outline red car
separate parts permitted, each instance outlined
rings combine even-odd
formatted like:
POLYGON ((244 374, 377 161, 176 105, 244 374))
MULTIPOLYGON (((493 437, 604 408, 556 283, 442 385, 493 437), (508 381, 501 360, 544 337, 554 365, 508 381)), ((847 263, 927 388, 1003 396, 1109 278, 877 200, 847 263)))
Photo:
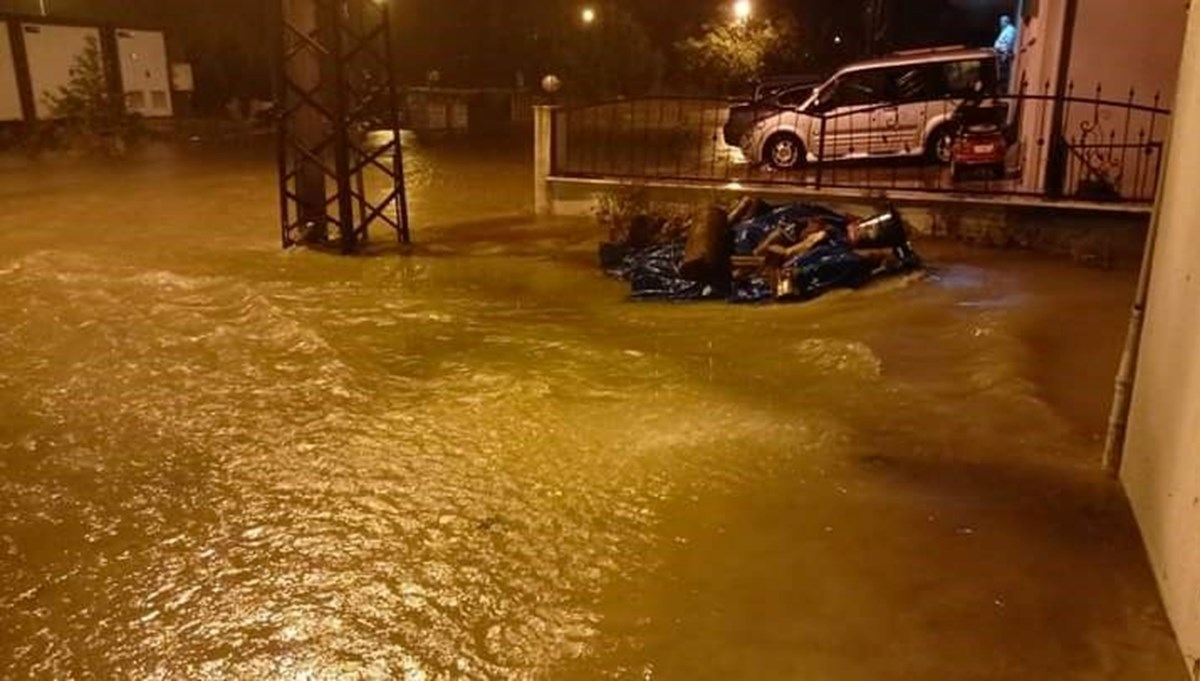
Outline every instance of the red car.
POLYGON ((965 106, 956 114, 957 134, 952 148, 951 171, 953 180, 958 181, 974 171, 981 171, 991 178, 1000 179, 1006 177, 1006 163, 1008 144, 1004 129, 1005 113, 1002 107, 988 106, 965 106))

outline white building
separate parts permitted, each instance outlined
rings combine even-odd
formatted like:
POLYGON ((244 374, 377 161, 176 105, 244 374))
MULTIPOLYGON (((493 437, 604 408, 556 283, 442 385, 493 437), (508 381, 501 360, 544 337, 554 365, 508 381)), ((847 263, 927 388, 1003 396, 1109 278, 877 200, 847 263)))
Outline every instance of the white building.
MULTIPOLYGON (((1099 84, 1102 99, 1128 100, 1132 89, 1135 101, 1154 103, 1172 110, 1161 179, 1145 303, 1146 322, 1141 337, 1122 475, 1167 609, 1193 678, 1200 680, 1200 227, 1200 170, 1200 3, 1178 0, 1026 0, 1018 66, 1035 89, 1062 89, 1072 81, 1076 96, 1092 97, 1099 84)), ((1083 107, 1062 114, 1068 132, 1095 118, 1108 128, 1123 127, 1127 121, 1083 107)), ((1023 127, 1027 145, 1037 123, 1027 113, 1023 127)), ((1035 148, 1025 148, 1026 170, 1037 168, 1035 148)), ((1146 119, 1134 119, 1130 126, 1147 125, 1146 119)))
POLYGON ((1200 177, 1195 160, 1200 157, 1200 6, 1195 6, 1186 22, 1188 32, 1178 87, 1173 89, 1176 114, 1158 209, 1146 309, 1122 476, 1140 526, 1165 603, 1194 679, 1200 679, 1200 232, 1195 221, 1200 213, 1200 177))
POLYGON ((74 70, 90 44, 95 44, 105 59, 112 91, 121 93, 126 112, 152 118, 172 117, 174 113, 171 94, 171 73, 165 33, 161 31, 129 29, 80 24, 47 19, 9 15, 0 17, 0 123, 53 119, 54 115, 49 98, 70 82, 74 70))
MULTIPOLYGON (((1074 99, 1057 113, 1062 120, 1061 130, 1069 143, 1083 148, 1082 154, 1098 157, 1096 165, 1107 165, 1116 185, 1128 195, 1137 183, 1150 195, 1162 161, 1160 144, 1165 138, 1167 117, 1150 109, 1169 109, 1174 99, 1188 11, 1188 0, 1145 0, 1135 3, 1124 0, 1023 0, 1020 9, 1019 49, 1014 68, 1014 88, 1032 96, 1068 96, 1074 99)), ((1045 186, 1048 171, 1053 175, 1049 138, 1056 112, 1028 101, 1022 115, 1023 175, 1027 188, 1034 189, 1045 186)), ((1068 158, 1066 191, 1070 193, 1085 172, 1080 156, 1068 158)))

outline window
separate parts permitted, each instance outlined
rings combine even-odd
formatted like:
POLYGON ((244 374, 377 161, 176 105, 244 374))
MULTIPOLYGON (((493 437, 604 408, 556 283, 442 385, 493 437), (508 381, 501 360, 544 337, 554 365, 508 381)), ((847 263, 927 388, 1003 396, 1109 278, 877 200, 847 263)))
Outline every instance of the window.
POLYGON ((990 95, 995 89, 997 81, 996 67, 994 62, 989 60, 972 60, 972 61, 947 62, 943 67, 943 72, 945 77, 947 94, 953 97, 966 97, 981 93, 990 95))
POLYGON ((925 101, 940 98, 936 68, 931 69, 929 66, 915 65, 896 69, 889 72, 892 86, 892 93, 896 101, 903 102, 925 101))
POLYGON ((146 103, 145 93, 140 91, 134 91, 125 93, 125 105, 128 110, 136 112, 145 109, 146 103))
POLYGON ((887 99, 885 84, 886 82, 885 72, 879 70, 852 73, 842 76, 836 82, 826 105, 827 108, 834 108, 852 106, 862 106, 879 103, 887 99))
POLYGON ((799 106, 806 102, 812 94, 813 88, 809 87, 799 87, 783 92, 778 98, 779 104, 785 106, 799 106))

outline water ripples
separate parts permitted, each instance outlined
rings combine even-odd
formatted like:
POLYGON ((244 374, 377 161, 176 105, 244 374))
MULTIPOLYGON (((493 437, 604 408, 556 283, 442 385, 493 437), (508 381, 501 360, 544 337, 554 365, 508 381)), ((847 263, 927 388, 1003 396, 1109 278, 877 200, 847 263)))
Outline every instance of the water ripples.
POLYGON ((9 651, 10 666, 59 676, 83 669, 157 677, 285 675, 349 671, 415 678, 523 676, 585 654, 598 631, 593 602, 606 586, 649 569, 658 508, 684 487, 736 486, 756 469, 720 461, 728 453, 785 437, 814 440, 807 425, 718 399, 690 379, 690 369, 588 334, 565 312, 446 296, 435 303, 407 290, 405 302, 380 301, 391 293, 340 284, 319 285, 146 271, 67 253, 41 252, 5 268, 0 351, 20 356, 4 397, 25 409, 23 446, 5 449, 3 524, 14 578, 0 594, 18 647, 9 651), (635 388, 653 366, 659 388, 635 388))

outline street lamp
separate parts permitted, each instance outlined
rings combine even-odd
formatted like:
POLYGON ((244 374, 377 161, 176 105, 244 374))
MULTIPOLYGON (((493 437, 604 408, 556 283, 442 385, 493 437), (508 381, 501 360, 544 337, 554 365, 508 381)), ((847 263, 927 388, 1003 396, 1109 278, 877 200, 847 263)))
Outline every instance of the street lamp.
POLYGON ((733 7, 734 16, 737 23, 746 23, 750 18, 753 12, 753 6, 751 0, 735 0, 733 7))
POLYGON ((596 21, 597 15, 595 9, 591 7, 584 7, 581 12, 581 20, 585 26, 590 26, 596 21))

